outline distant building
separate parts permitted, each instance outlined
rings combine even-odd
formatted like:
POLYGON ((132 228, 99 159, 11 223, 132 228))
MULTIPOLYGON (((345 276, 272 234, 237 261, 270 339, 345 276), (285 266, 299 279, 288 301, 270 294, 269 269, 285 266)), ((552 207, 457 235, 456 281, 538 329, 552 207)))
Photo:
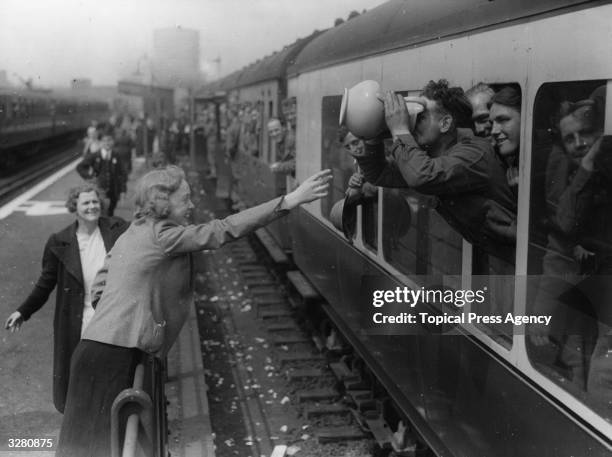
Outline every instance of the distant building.
POLYGON ((201 74, 199 66, 200 47, 199 42, 199 31, 177 27, 172 28, 159 29, 154 31, 153 58, 155 85, 175 87, 190 87, 201 81, 201 74))
POLYGON ((4 70, 0 70, 0 87, 6 87, 10 86, 10 84, 8 80, 6 71, 4 70))

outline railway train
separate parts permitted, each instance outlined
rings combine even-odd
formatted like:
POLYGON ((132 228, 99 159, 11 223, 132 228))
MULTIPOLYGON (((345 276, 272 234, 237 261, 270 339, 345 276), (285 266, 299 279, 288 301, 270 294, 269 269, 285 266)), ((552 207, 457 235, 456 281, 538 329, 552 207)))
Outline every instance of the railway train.
MULTIPOLYGON (((264 200, 323 168, 334 169, 333 187, 327 200, 300 208, 273 236, 325 301, 326 312, 382 384, 412 429, 436 456, 603 456, 612 454, 612 399, 609 389, 601 397, 592 393, 556 352, 551 339, 544 347, 535 345, 523 326, 501 323, 467 322, 445 327, 422 324, 401 332, 389 327, 367 328, 362 318, 372 313, 372 286, 382 290, 442 288, 449 290, 488 289, 486 303, 466 305, 464 311, 480 315, 527 315, 534 312, 543 282, 543 260, 552 251, 546 240, 552 233, 542 220, 547 210, 543 196, 557 136, 555 116, 561 101, 581 101, 598 92, 606 114, 605 134, 612 134, 612 104, 604 98, 612 84, 612 6, 609 1, 547 0, 538 1, 488 0, 391 0, 345 23, 322 32, 202 88, 197 101, 216 109, 220 132, 225 127, 222 114, 231 104, 248 102, 259 111, 259 152, 240 151, 242 193, 249 204, 264 200), (329 215, 336 202, 341 201, 355 165, 338 140, 338 122, 343 90, 367 79, 379 81, 383 88, 415 96, 428 81, 443 78, 466 89, 482 81, 495 88, 510 85, 520 90, 521 106, 516 248, 510 260, 495 259, 485 268, 479 260, 480 253, 437 213, 435 201, 410 189, 377 188, 375 198, 357 208, 355 232, 350 241, 329 215), (296 173, 283 183, 268 171, 277 157, 262 128, 271 117, 282 117, 283 106, 295 106, 296 173)), ((598 354, 592 347, 580 355, 587 366, 597 364, 604 380, 612 370, 611 350, 598 354)), ((600 276, 583 295, 593 302, 609 303, 609 276, 600 276)), ((588 314, 598 341, 610 336, 610 326, 604 306, 588 314)), ((450 312, 442 303, 418 305, 437 316, 450 312)), ((608 253, 612 240, 604 236, 594 241, 608 253)), ((385 312, 407 311, 397 304, 385 306, 385 312)))
POLYGON ((0 88, 0 169, 8 169, 37 151, 36 146, 51 140, 60 140, 76 133, 82 134, 92 120, 104 120, 108 118, 110 108, 106 102, 54 94, 47 90, 0 88))

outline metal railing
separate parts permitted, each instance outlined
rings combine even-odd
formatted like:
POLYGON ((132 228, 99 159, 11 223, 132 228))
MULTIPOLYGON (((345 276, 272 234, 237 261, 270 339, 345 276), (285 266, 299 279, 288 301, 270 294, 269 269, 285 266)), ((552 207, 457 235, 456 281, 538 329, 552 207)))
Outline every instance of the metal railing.
POLYGON ((165 363, 149 355, 144 355, 142 360, 136 368, 132 387, 124 390, 118 394, 113 403, 111 410, 111 457, 141 457, 146 456, 167 457, 167 435, 166 404, 164 391, 165 373, 165 363))

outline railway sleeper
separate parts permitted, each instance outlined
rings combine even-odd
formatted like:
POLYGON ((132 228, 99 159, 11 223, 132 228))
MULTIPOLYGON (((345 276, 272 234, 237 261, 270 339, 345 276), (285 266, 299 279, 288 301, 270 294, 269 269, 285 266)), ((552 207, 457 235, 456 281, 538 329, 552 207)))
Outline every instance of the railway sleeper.
POLYGON ((292 321, 284 321, 286 322, 273 323, 266 326, 266 331, 270 332, 295 331, 296 332, 300 330, 298 326, 292 321))
POLYGON ((270 310, 275 309, 282 309, 290 311, 293 315, 294 311, 289 304, 285 298, 265 299, 255 298, 253 301, 258 317, 260 311, 270 310))
POLYGON ((258 265, 259 261, 255 256, 251 257, 250 256, 248 257, 244 257, 238 258, 236 259, 236 263, 240 266, 254 265, 258 265))
POLYGON ((274 280, 268 275, 264 277, 245 277, 244 282, 248 287, 252 293, 257 293, 261 294, 265 291, 270 292, 277 292, 279 288, 278 283, 274 280))
MULTIPOLYGON (((270 309, 261 310, 259 305, 257 311, 257 316, 263 319, 276 319, 281 318, 293 316, 293 312, 289 309, 285 307, 274 307, 270 309)), ((272 304, 267 304, 263 306, 272 306, 272 304)))
POLYGON ((295 334, 291 335, 288 335, 274 338, 272 342, 276 345, 283 345, 294 344, 307 343, 311 340, 309 338, 303 335, 299 334, 295 334))
POLYGON ((271 297, 254 297, 253 301, 257 305, 264 305, 262 306, 269 305, 287 305, 287 301, 285 297, 281 296, 273 296, 271 297))
POLYGON ((355 427, 347 426, 342 426, 340 427, 335 427, 327 428, 326 430, 317 432, 316 435, 319 443, 324 444, 354 440, 359 440, 367 438, 367 435, 361 430, 355 427))
POLYGON ((248 264, 256 260, 257 260, 255 254, 251 252, 252 253, 246 253, 232 254, 233 260, 237 262, 239 264, 248 264))
POLYGON ((259 275, 264 274, 268 277, 268 271, 266 267, 261 265, 261 263, 257 263, 253 262, 248 264, 240 265, 239 269, 242 275, 259 275))
POLYGON ((318 404, 309 406, 305 408, 304 414, 307 419, 311 419, 315 417, 327 415, 337 415, 350 414, 352 410, 345 405, 337 403, 332 403, 330 404, 318 404))
POLYGON ((259 280, 265 280, 271 277, 267 270, 263 267, 256 269, 248 269, 244 270, 240 269, 241 274, 245 280, 251 281, 252 280, 258 281, 259 280))
POLYGON ((335 388, 327 387, 320 388, 310 389, 299 391, 296 394, 299 403, 310 401, 332 401, 339 398, 340 394, 335 388))
POLYGON ((278 357, 281 364, 296 362, 323 362, 324 358, 319 354, 315 354, 311 352, 296 352, 287 354, 282 354, 278 357))
POLYGON ((250 292, 254 299, 255 303, 268 302, 281 302, 286 304, 286 297, 277 290, 271 291, 269 290, 257 291, 257 289, 250 290, 250 292))
POLYGON ((287 378, 291 381, 303 379, 314 379, 322 377, 325 373, 319 368, 306 368, 302 369, 290 369, 286 371, 287 378))

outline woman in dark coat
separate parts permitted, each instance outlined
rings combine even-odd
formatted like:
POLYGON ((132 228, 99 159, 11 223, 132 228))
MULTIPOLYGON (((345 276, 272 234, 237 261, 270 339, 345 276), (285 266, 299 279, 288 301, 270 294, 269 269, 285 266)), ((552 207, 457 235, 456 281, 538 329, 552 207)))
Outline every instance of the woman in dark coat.
POLYGON ((83 323, 87 323, 93 310, 85 311, 89 296, 89 291, 84 276, 90 276, 97 263, 102 262, 105 255, 112 247, 117 239, 128 227, 128 223, 119 218, 107 218, 101 217, 100 191, 95 185, 87 184, 70 190, 66 205, 69 211, 76 214, 76 222, 57 233, 51 235, 45 246, 42 261, 42 272, 31 293, 23 303, 6 321, 5 328, 12 331, 19 330, 21 324, 44 305, 52 291, 57 285, 54 325, 53 401, 57 410, 63 414, 69 376, 70 361, 74 350, 81 336, 83 323), (87 246, 95 246, 97 240, 98 250, 87 250, 87 246), (83 269, 82 258, 88 262, 83 269), (87 252, 98 257, 93 258, 87 252))

